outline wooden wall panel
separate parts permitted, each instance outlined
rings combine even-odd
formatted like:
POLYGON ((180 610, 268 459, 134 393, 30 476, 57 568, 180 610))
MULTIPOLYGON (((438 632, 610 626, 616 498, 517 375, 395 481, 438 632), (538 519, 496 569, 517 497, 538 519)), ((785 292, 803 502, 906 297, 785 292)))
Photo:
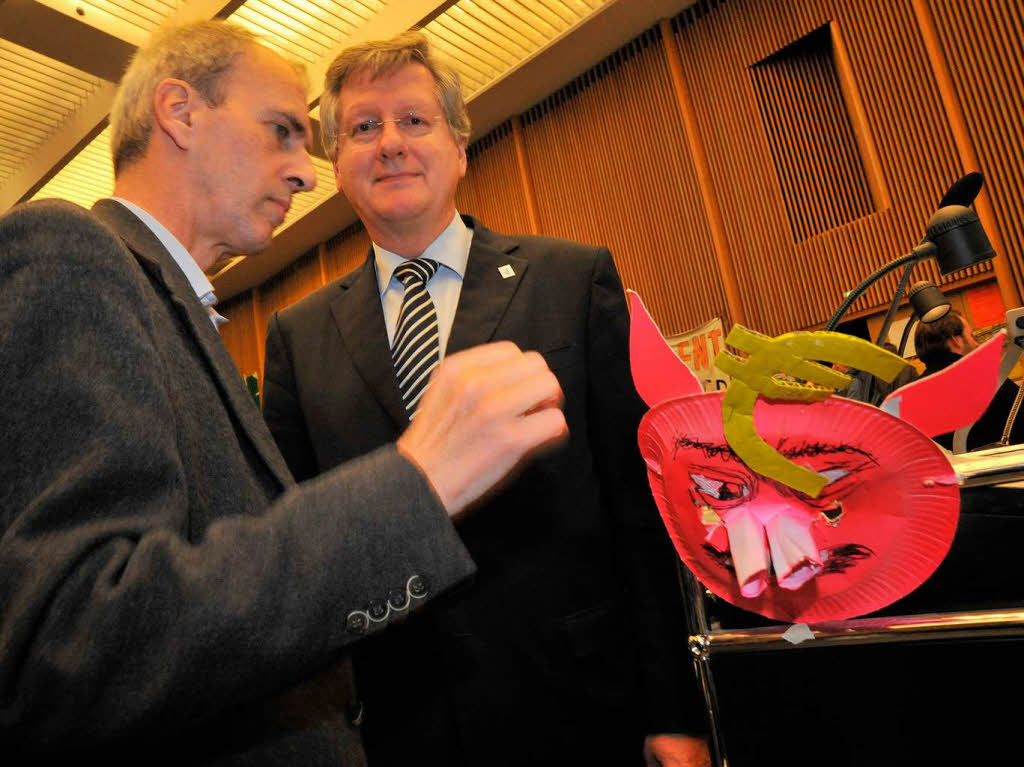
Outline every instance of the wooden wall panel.
POLYGON ((978 0, 966 4, 959 0, 929 0, 927 5, 933 16, 945 58, 948 62, 973 145, 986 178, 986 185, 1005 250, 1001 255, 1009 260, 1016 285, 1024 288, 1024 11, 1020 3, 1003 0, 978 0))
POLYGON ((509 124, 505 123, 469 147, 467 172, 456 192, 456 204, 459 212, 473 215, 489 228, 506 233, 521 233, 529 231, 529 223, 525 199, 509 124))
POLYGON ((750 68, 750 74, 762 117, 762 123, 776 169, 778 184, 784 198, 794 241, 801 241, 875 212, 869 181, 858 147, 851 118, 845 103, 828 26, 823 26, 750 68))
POLYGON ((361 223, 356 222, 343 230, 326 242, 324 264, 327 283, 339 277, 352 271, 364 262, 371 244, 369 237, 361 223))
MULTIPOLYGON (((963 173, 909 0, 872 4, 870 14, 859 0, 816 0, 781 4, 764 0, 735 0, 701 16, 686 14, 679 26, 678 44, 716 184, 747 319, 754 328, 772 333, 822 324, 841 301, 843 293, 880 265, 906 252, 920 240, 926 223, 947 186, 963 173), (795 243, 751 80, 750 68, 826 23, 837 28, 847 50, 854 86, 863 105, 891 201, 890 207, 795 243)), ((875 288, 853 308, 864 310, 884 304, 895 288, 895 274, 875 288)), ((938 278, 933 266, 919 267, 914 278, 938 278)), ((969 279, 988 267, 969 272, 969 279)))
POLYGON ((216 310, 230 321, 220 326, 220 334, 233 360, 243 375, 254 373, 262 380, 262 367, 260 349, 265 340, 263 336, 258 336, 253 314, 253 291, 246 291, 225 302, 217 304, 216 310))
POLYGON ((655 27, 570 86, 553 95, 525 115, 523 131, 526 153, 537 196, 541 233, 610 247, 626 287, 638 290, 665 334, 680 333, 718 315, 729 322, 709 231, 658 31, 655 27))
POLYGON ((267 323, 273 313, 286 307, 322 286, 317 251, 314 249, 301 257, 279 273, 257 288, 257 325, 256 332, 261 344, 265 342, 267 323))

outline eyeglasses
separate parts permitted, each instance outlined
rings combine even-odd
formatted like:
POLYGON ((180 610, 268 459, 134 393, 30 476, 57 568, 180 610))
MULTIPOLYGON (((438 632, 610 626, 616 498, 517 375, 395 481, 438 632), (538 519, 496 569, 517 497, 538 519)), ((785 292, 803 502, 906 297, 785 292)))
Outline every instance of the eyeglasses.
POLYGON ((411 111, 407 114, 390 120, 372 119, 361 120, 351 125, 346 132, 347 138, 355 143, 364 144, 374 143, 382 136, 384 123, 394 123, 400 132, 407 137, 418 138, 430 134, 441 119, 441 115, 425 116, 411 111))

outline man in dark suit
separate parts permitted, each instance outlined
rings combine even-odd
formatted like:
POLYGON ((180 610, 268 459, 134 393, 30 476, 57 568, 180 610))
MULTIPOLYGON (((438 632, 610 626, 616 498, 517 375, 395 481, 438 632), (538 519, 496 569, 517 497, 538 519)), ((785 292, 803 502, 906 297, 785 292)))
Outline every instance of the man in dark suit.
POLYGON ((632 386, 627 361, 627 317, 621 284, 608 250, 549 238, 499 235, 454 209, 455 187, 465 172, 469 124, 456 73, 432 57, 423 36, 413 33, 348 49, 330 67, 320 110, 326 146, 338 179, 374 244, 364 266, 272 317, 267 334, 264 416, 296 476, 311 477, 379 447, 420 422, 415 402, 437 359, 497 338, 542 352, 564 391, 570 443, 534 465, 489 501, 486 515, 466 520, 458 530, 479 567, 475 583, 438 601, 436 611, 362 647, 355 659, 357 686, 365 704, 364 741, 373 767, 422 763, 452 765, 604 765, 653 764, 705 764, 709 756, 700 733, 704 719, 685 645, 674 553, 653 505, 635 438, 643 407, 632 386))
POLYGON ((99 202, 91 213, 57 200, 20 206, 0 219, 0 424, 4 453, 0 466, 0 736, 4 763, 363 765, 344 647, 405 617, 476 569, 450 520, 531 451, 564 434, 557 382, 538 355, 521 353, 511 345, 491 345, 447 360, 421 405, 421 419, 396 442, 297 487, 216 332, 212 288, 202 272, 225 255, 260 251, 284 216, 292 194, 313 187, 305 84, 296 69, 237 27, 210 21, 162 32, 138 53, 123 81, 111 118, 117 197, 99 202))

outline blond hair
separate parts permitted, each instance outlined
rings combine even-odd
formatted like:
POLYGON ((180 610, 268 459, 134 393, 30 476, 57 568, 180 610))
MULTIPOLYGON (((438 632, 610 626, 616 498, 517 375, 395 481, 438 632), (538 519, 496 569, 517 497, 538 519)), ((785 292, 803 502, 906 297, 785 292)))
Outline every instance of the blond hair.
POLYGON ((246 29, 217 19, 161 28, 135 53, 119 86, 110 115, 112 153, 115 177, 127 166, 145 154, 153 128, 153 99, 155 90, 160 81, 169 78, 179 79, 191 84, 211 107, 219 106, 225 98, 223 82, 240 55, 253 45, 259 44, 258 38, 246 29))
POLYGON ((420 31, 410 31, 387 40, 363 43, 346 48, 330 64, 325 77, 324 91, 320 101, 320 117, 323 145, 326 153, 333 162, 337 158, 339 134, 337 109, 341 90, 351 77, 368 74, 372 80, 393 73, 406 65, 416 63, 426 67, 435 82, 437 96, 452 134, 458 141, 468 141, 471 127, 458 72, 446 62, 433 55, 428 40, 420 31))

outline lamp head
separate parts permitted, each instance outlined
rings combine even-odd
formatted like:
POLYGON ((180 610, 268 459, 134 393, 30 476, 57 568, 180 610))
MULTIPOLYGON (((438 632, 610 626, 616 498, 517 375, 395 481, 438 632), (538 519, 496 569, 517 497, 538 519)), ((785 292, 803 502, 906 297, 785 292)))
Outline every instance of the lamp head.
POLYGON ((995 253, 975 211, 960 205, 951 205, 940 208, 932 217, 927 228, 926 239, 934 244, 936 250, 934 255, 941 273, 945 275, 973 266, 993 257, 995 253))
POLYGON ((949 312, 951 304, 940 289, 932 281, 919 281, 910 288, 908 296, 913 312, 923 323, 930 323, 939 320, 949 312))

